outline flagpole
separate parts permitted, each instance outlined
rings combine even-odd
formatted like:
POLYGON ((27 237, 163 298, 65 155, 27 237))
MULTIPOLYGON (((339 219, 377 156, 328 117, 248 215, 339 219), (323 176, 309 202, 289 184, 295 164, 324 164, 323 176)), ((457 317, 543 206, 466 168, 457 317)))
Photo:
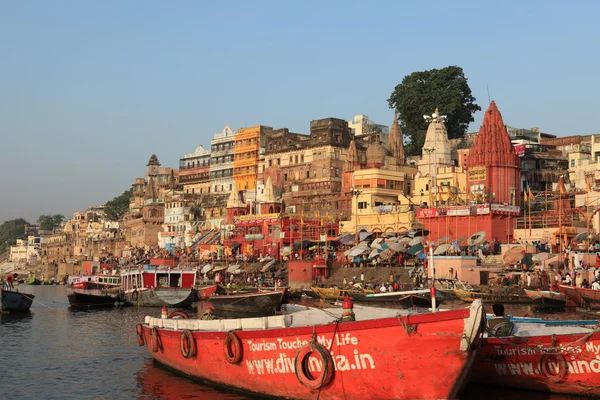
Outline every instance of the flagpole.
POLYGON ((528 203, 529 213, 529 228, 530 228, 529 233, 530 239, 532 236, 532 228, 531 209, 531 196, 532 196, 531 192, 530 187, 528 187, 528 191, 529 199, 528 203))

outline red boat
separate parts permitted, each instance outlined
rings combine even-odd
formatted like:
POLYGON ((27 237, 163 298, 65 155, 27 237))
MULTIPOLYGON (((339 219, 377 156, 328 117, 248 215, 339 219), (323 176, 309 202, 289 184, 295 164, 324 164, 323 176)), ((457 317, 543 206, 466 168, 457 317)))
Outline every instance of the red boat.
POLYGON ((211 296, 218 293, 221 294, 225 294, 227 293, 225 289, 219 285, 215 284, 215 285, 206 286, 202 286, 197 288, 197 296, 199 300, 206 300, 211 296))
POLYGON ((365 307, 352 310, 351 299, 345 299, 343 309, 317 309, 295 305, 287 305, 285 314, 271 317, 216 320, 146 318, 144 323, 137 326, 139 344, 147 347, 154 359, 172 369, 194 378, 273 398, 318 399, 326 400, 386 398, 405 399, 455 399, 465 382, 475 356, 473 349, 480 335, 483 313, 482 305, 478 300, 470 308, 409 316, 404 310, 365 307), (351 313, 355 313, 356 321, 343 322, 351 313))
POLYGON ((72 288, 77 289, 93 290, 102 289, 106 290, 120 288, 121 284, 121 280, 120 276, 110 275, 92 275, 88 276, 78 276, 70 277, 70 284, 72 288))
POLYGON ((472 380, 479 383, 555 393, 591 396, 600 396, 600 333, 595 326, 589 327, 572 325, 558 326, 554 324, 548 326, 538 323, 523 323, 515 322, 513 333, 506 337, 483 337, 472 373, 472 380))
POLYGON ((134 267, 127 269, 121 269, 121 288, 125 299, 125 303, 151 307, 160 307, 164 306, 173 307, 190 307, 197 299, 197 291, 194 287, 196 281, 197 267, 185 267, 179 268, 166 265, 146 265, 142 268, 134 267))
POLYGON ((566 296, 578 306, 584 308, 596 309, 600 309, 600 290, 589 289, 581 288, 565 285, 559 285, 561 292, 566 294, 566 296))

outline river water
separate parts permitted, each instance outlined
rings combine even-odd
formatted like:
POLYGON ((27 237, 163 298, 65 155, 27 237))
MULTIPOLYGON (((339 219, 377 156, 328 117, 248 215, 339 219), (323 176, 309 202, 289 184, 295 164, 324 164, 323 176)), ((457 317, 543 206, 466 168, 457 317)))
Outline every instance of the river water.
MULTIPOLYGON (((256 398, 227 389, 207 386, 177 375, 155 364, 144 347, 138 346, 134 327, 147 315, 159 315, 160 309, 130 307, 88 311, 73 311, 69 309, 67 298, 68 288, 61 286, 30 286, 22 285, 17 288, 22 292, 35 294, 36 298, 29 315, 0 315, 0 399, 110 399, 125 398, 148 399, 208 399, 227 400, 256 398)), ((461 399, 503 399, 516 398, 561 400, 573 398, 568 396, 560 396, 483 387, 471 384, 461 395, 461 399)), ((528 306, 507 306, 507 313, 522 316, 540 316, 528 306)), ((581 319, 581 315, 561 313, 552 317, 581 319)), ((450 303, 456 307, 465 305, 450 303)))

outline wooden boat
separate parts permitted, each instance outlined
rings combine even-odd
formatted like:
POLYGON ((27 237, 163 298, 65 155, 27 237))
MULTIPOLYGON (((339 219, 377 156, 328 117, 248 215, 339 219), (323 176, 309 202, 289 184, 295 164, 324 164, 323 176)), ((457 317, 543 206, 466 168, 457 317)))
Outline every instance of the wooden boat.
POLYGON ((567 302, 567 297, 564 293, 548 291, 543 291, 529 290, 525 289, 525 293, 532 301, 535 306, 540 308, 555 309, 560 309, 564 308, 567 302))
POLYGON ((42 281, 41 280, 34 277, 29 279, 25 282, 29 285, 41 285, 42 281))
POLYGON ((197 288, 197 294, 198 300, 206 300, 211 296, 217 293, 222 294, 226 294, 226 290, 221 286, 216 284, 214 285, 206 286, 202 286, 197 288))
POLYGON ((302 289, 302 294, 307 297, 313 299, 320 299, 319 295, 314 291, 312 289, 302 289))
MULTIPOLYGON (((405 292, 398 292, 398 296, 393 296, 394 292, 390 293, 386 293, 386 296, 376 296, 375 294, 357 293, 349 293, 348 296, 354 301, 360 303, 392 303, 400 305, 403 308, 411 308, 415 307, 422 308, 432 308, 431 297, 427 295, 415 294, 408 294, 405 292)), ((436 296, 438 307, 444 300, 443 296, 436 296)))
POLYGON ((121 269, 121 287, 124 298, 126 304, 154 307, 191 307, 193 303, 197 300, 197 291, 194 287, 196 280, 197 267, 192 267, 174 268, 166 265, 158 266, 145 265, 141 268, 135 267, 127 269, 121 269))
POLYGON ((119 296, 114 295, 96 294, 85 293, 77 292, 72 292, 67 295, 69 303, 72 308, 82 309, 97 308, 109 308, 114 306, 119 300, 119 296))
POLYGON ((588 289, 565 285, 560 284, 559 287, 561 292, 565 294, 572 301, 578 306, 583 308, 596 309, 600 309, 600 290, 588 289))
POLYGON ((213 295, 207 299, 213 308, 213 313, 218 316, 229 317, 235 316, 258 317, 271 316, 276 314, 276 312, 281 310, 282 304, 287 303, 288 297, 286 288, 280 290, 254 293, 238 294, 213 295))
POLYGON ((20 313, 29 311, 35 297, 33 294, 23 293, 16 291, 4 290, 0 288, 1 300, 0 307, 0 311, 4 312, 15 313, 20 313))
POLYGON ((388 399, 455 399, 465 382, 475 356, 474 351, 480 332, 483 314, 481 302, 477 301, 470 308, 407 316, 407 311, 372 307, 354 308, 346 303, 346 310, 335 308, 324 310, 294 305, 286 305, 286 314, 269 317, 216 320, 145 318, 144 323, 137 326, 138 344, 147 347, 152 357, 160 363, 187 376, 271 398, 338 400, 388 399), (339 322, 344 312, 355 314, 356 322, 339 322))
POLYGON ((532 301, 529 297, 512 294, 501 294, 487 293, 468 291, 454 289, 454 293, 461 301, 469 303, 479 298, 483 303, 531 303, 532 301))
POLYGON ((350 290, 334 288, 327 288, 311 287, 312 291, 321 299, 330 301, 343 300, 348 296, 352 294, 358 294, 375 293, 374 291, 364 290, 350 290))
POLYGON ((600 332, 597 326, 580 326, 579 324, 547 325, 539 323, 524 323, 515 321, 512 335, 507 337, 483 337, 472 373, 472 381, 484 384, 555 393, 589 396, 600 396, 599 376, 600 372, 600 332))

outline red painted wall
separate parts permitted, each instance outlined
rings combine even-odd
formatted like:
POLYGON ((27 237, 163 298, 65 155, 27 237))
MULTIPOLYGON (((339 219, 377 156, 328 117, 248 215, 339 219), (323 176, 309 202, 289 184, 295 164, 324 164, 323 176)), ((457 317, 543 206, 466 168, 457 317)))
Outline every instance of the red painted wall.
POLYGON ((288 267, 288 278, 289 286, 293 288, 296 287, 307 287, 312 285, 313 277, 313 260, 290 260, 288 267))
POLYGON ((185 288, 191 288, 194 286, 196 278, 196 274, 188 273, 184 273, 182 277, 182 287, 185 288))
POLYGON ((161 258, 151 258, 150 261, 149 265, 158 266, 164 266, 164 265, 173 267, 177 265, 179 263, 173 259, 169 258, 165 259, 161 258))
POLYGON ((454 216, 448 217, 444 216, 431 218, 426 218, 422 219, 425 229, 430 231, 429 237, 425 238, 429 241, 435 241, 442 237, 449 236, 453 239, 464 238, 468 238, 475 233, 482 231, 486 232, 486 240, 490 241, 494 238, 502 243, 507 243, 507 236, 509 233, 512 240, 512 232, 514 231, 515 217, 511 217, 509 221, 506 215, 490 214, 469 217, 465 216, 454 216))
POLYGON ((154 287, 155 285, 155 274, 153 273, 143 273, 142 275, 143 279, 143 283, 144 287, 154 287))

